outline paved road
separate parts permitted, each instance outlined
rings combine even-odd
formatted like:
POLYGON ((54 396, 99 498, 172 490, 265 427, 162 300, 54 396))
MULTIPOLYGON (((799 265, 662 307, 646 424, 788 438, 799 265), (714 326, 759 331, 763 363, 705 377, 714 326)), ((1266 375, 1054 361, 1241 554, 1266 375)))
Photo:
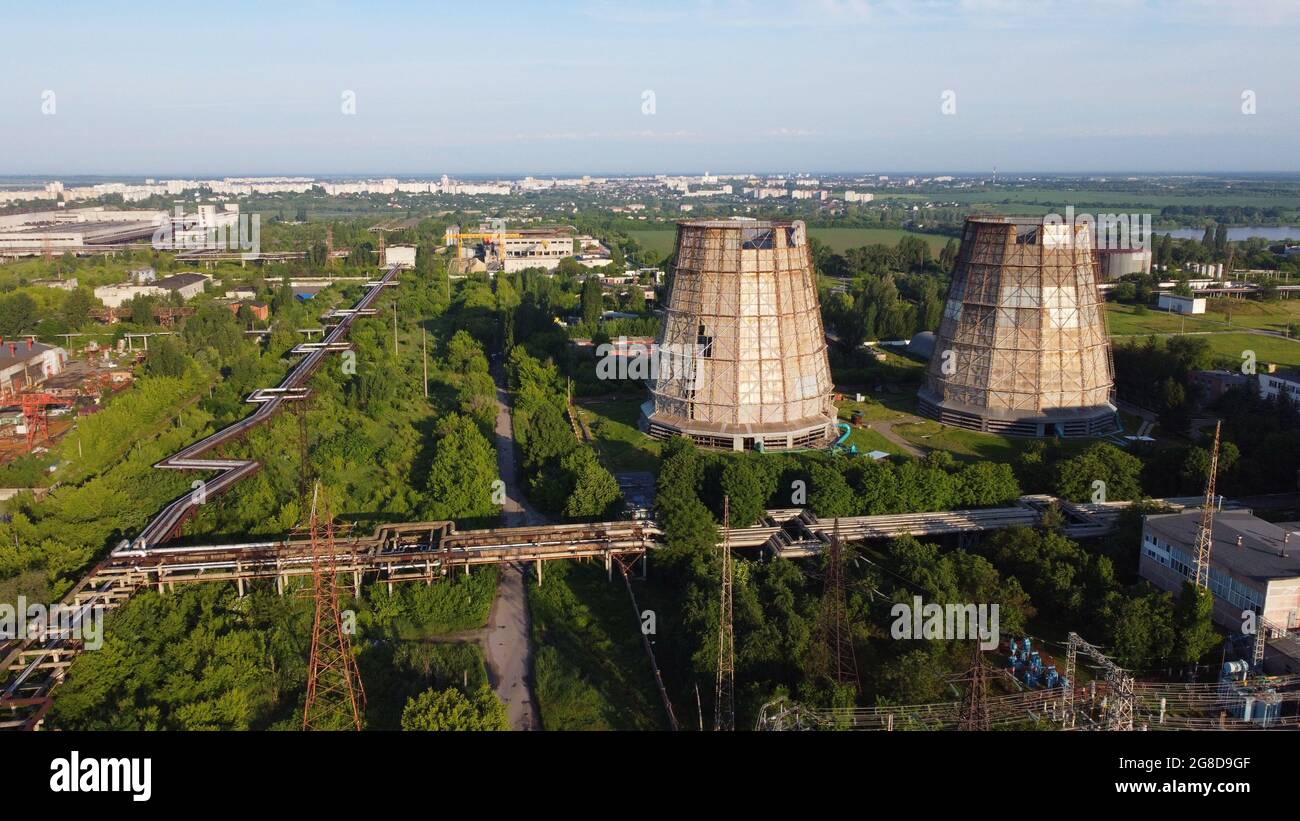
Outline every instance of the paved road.
MULTIPOLYGON (((532 693, 532 654, 529 617, 524 579, 524 568, 518 564, 501 565, 499 584, 483 637, 489 678, 497 693, 506 705, 511 727, 517 730, 531 730, 542 728, 532 693)), ((508 393, 498 385, 496 432, 499 474, 505 485, 506 493, 503 518, 505 527, 541 523, 546 520, 529 507, 523 495, 516 473, 513 432, 508 393)))

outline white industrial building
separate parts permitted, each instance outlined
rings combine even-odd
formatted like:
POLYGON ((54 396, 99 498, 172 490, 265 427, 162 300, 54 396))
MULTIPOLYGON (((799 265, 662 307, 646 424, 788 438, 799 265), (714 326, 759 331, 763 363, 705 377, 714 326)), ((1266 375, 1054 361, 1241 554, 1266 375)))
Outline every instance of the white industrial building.
POLYGON ((417 250, 415 246, 406 245, 385 246, 382 264, 384 266, 396 265, 401 268, 410 269, 415 268, 417 250))
POLYGON ((1202 297, 1188 297, 1170 293, 1160 293, 1158 299, 1158 307, 1163 310, 1187 315, 1206 313, 1206 299, 1202 297))
POLYGON ((0 398, 11 399, 25 389, 41 384, 47 379, 62 372, 67 363, 68 355, 65 349, 37 342, 29 337, 25 340, 9 341, 0 344, 0 398))
POLYGON ((113 245, 150 237, 166 217, 165 212, 106 209, 101 207, 38 212, 0 216, 0 254, 16 256, 31 256, 50 252, 55 253, 76 252, 90 246, 113 245))
POLYGON ((1300 372, 1294 371, 1281 371, 1274 373, 1260 373, 1258 377, 1261 399, 1275 399, 1281 394, 1286 394, 1293 402, 1300 403, 1300 372))

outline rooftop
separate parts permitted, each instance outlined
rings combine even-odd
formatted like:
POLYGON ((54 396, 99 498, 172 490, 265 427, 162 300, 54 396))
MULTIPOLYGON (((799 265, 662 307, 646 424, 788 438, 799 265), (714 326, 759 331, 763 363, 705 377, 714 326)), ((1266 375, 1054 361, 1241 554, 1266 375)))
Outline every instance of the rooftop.
MULTIPOLYGON (((1212 562, 1236 576, 1262 582, 1274 579, 1300 577, 1300 533, 1257 518, 1247 510, 1226 510, 1216 512, 1213 525, 1212 562), (1243 543, 1237 546, 1238 535, 1243 543)), ((1150 531, 1189 549, 1195 544, 1201 516, 1201 510, 1193 509, 1181 513, 1147 516, 1146 526, 1150 531)))
POLYGON ((207 277, 201 274, 195 273, 180 273, 156 280, 153 284, 155 287, 159 287, 171 289, 177 289, 200 282, 207 282, 207 277))
POLYGON ((17 339, 0 341, 0 369, 4 369, 16 364, 27 362, 34 358, 43 355, 46 351, 54 350, 55 346, 37 342, 32 342, 30 348, 28 339, 17 339))

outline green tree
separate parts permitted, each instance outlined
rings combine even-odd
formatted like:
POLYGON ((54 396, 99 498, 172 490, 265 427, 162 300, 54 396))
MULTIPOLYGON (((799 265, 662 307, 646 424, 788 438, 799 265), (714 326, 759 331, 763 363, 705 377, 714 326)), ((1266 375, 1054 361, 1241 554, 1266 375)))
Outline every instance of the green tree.
POLYGON ((90 311, 102 307, 102 303, 96 298, 90 288, 82 286, 75 289, 68 295, 60 309, 60 316, 70 329, 74 330, 82 327, 90 320, 90 311))
POLYGON ((1212 622, 1213 597, 1209 591, 1198 587, 1189 581, 1185 580, 1174 612, 1175 647, 1175 660, 1184 663, 1195 663, 1220 642, 1212 622))
POLYGON ((151 376, 180 377, 184 375, 187 365, 187 358, 181 344, 172 337, 154 337, 154 344, 150 349, 145 362, 145 372, 151 376))
POLYGON ((720 487, 722 495, 730 498, 730 523, 732 527, 747 527, 759 521, 765 512, 764 505, 769 494, 758 466, 751 458, 729 458, 721 471, 720 487))
POLYGON ((1093 483, 1099 481, 1104 482, 1104 501, 1136 500, 1143 495, 1140 479, 1143 464, 1141 460, 1117 447, 1106 443, 1096 443, 1080 455, 1058 462, 1055 483, 1057 495, 1075 502, 1092 502, 1094 492, 1103 489, 1093 483))
POLYGON ((572 489, 564 503, 564 514, 572 518, 607 517, 621 498, 621 491, 614 476, 600 464, 590 447, 580 447, 561 459, 563 468, 572 477, 572 489))
POLYGON ((464 330, 458 330, 447 343, 447 350, 446 357, 449 367, 455 372, 464 374, 473 371, 488 372, 488 364, 481 344, 464 330))
POLYGON ((471 696, 467 696, 459 689, 454 687, 443 690, 429 689, 408 700, 401 717, 401 728, 405 731, 505 731, 510 729, 505 707, 500 699, 487 685, 483 685, 471 696))
POLYGON ((603 290, 598 276, 590 274, 584 282, 581 294, 581 313, 583 322, 593 326, 599 322, 604 310, 603 290))
POLYGON ((498 478, 495 451, 474 422, 467 417, 452 413, 444 422, 430 468, 428 480, 429 515, 435 519, 453 519, 490 516, 498 511, 492 499, 493 484, 498 478))
POLYGON ((808 504, 817 516, 825 518, 857 515, 859 506, 857 498, 841 472, 836 466, 814 463, 810 469, 810 488, 808 496, 808 504))

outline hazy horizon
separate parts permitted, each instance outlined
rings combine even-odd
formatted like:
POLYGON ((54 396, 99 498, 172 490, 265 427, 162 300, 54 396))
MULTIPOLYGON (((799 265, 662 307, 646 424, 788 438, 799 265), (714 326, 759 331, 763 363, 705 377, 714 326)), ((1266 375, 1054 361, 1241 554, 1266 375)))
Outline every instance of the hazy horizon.
POLYGON ((666 173, 836 173, 829 168, 862 168, 873 173, 1131 175, 1296 173, 1300 112, 1296 49, 1300 4, 1278 0, 1243 2, 1108 0, 1085 4, 1048 0, 808 0, 804 2, 518 3, 440 9, 394 0, 364 5, 226 2, 218 14, 187 17, 170 4, 143 1, 120 10, 80 1, 8 8, 7 82, 0 88, 1 174, 20 176, 491 176, 666 173))

